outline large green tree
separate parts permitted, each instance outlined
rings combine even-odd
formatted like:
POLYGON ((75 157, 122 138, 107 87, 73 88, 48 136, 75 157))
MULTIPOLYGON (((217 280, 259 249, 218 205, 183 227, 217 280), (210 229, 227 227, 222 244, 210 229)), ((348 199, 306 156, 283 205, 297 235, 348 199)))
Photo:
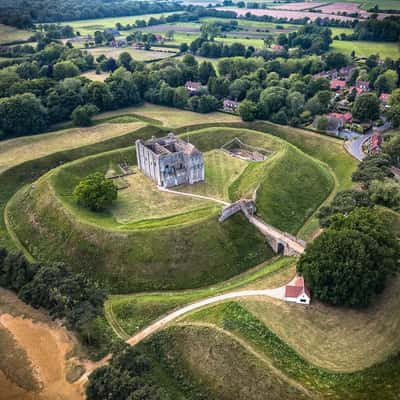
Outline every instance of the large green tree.
POLYGON ((391 222, 376 211, 366 208, 357 208, 347 215, 337 214, 333 220, 331 226, 309 245, 297 264, 297 270, 304 278, 307 285, 311 288, 314 298, 326 303, 339 306, 364 307, 369 305, 373 297, 384 289, 387 280, 390 276, 398 271, 400 251, 397 239, 390 228, 391 222))
POLYGON ((74 193, 78 203, 79 204, 93 211, 100 211, 111 205, 117 198, 117 188, 111 180, 105 178, 101 173, 97 172, 90 175, 83 179, 75 188, 74 193))
POLYGON ((0 128, 7 134, 24 134, 26 135, 39 132, 45 130, 47 126, 47 112, 38 98, 30 93, 21 94, 0 99, 0 128))
POLYGON ((375 94, 371 93, 364 93, 357 97, 354 103, 352 111, 354 118, 362 122, 375 120, 379 118, 380 110, 380 105, 379 100, 375 94))

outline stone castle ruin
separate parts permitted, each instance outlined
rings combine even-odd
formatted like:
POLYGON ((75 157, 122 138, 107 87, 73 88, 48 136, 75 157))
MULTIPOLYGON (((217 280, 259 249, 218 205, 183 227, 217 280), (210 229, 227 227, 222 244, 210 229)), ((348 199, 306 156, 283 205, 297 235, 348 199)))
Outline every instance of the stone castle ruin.
POLYGON ((254 147, 244 143, 239 138, 235 138, 222 146, 221 149, 226 152, 232 156, 248 161, 256 162, 263 161, 271 154, 271 151, 267 150, 263 148, 254 147))
POLYGON ((195 146, 177 137, 173 133, 169 133, 166 137, 158 138, 152 138, 146 141, 138 140, 136 142, 137 164, 140 171, 150 178, 159 186, 167 188, 184 184, 192 184, 205 180, 205 172, 203 155, 195 146))

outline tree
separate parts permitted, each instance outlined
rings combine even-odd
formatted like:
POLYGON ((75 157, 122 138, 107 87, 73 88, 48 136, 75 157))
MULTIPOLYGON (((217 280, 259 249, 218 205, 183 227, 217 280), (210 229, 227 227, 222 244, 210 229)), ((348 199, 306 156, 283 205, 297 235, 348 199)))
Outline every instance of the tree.
POLYGON ((130 70, 130 66, 132 61, 133 60, 131 55, 127 52, 123 52, 119 55, 118 60, 118 65, 124 67, 125 69, 130 70))
POLYGON ((74 110, 71 115, 73 122, 75 126, 90 126, 92 123, 92 119, 91 121, 92 116, 99 112, 99 110, 95 105, 89 104, 85 104, 87 105, 81 105, 74 109, 74 110))
POLYGON ((173 103, 175 107, 179 108, 183 108, 187 107, 189 98, 189 95, 186 88, 184 87, 179 87, 174 90, 174 94, 173 103))
POLYGON ((79 69, 73 62, 69 61, 62 61, 57 63, 56 63, 53 68, 53 77, 57 80, 62 80, 69 77, 74 77, 80 74, 80 70, 79 69))
POLYGON ((210 77, 215 77, 216 73, 212 63, 204 61, 200 64, 198 74, 200 82, 205 86, 208 82, 210 77))
POLYGON ((364 186, 368 186, 369 182, 376 180, 382 180, 387 177, 392 178, 393 174, 390 169, 392 165, 392 161, 390 155, 384 154, 373 155, 366 157, 358 166, 357 170, 353 173, 352 177, 353 181, 358 182, 362 182, 364 186))
POLYGON ((373 203, 371 200, 367 191, 357 190, 346 190, 338 193, 335 197, 330 205, 322 207, 318 213, 319 222, 321 227, 327 227, 331 224, 333 216, 337 214, 342 214, 347 215, 357 207, 372 207, 373 203))
POLYGON ((380 114, 380 105, 379 100, 375 94, 371 93, 364 93, 357 97, 354 103, 352 111, 354 118, 362 122, 368 121, 372 121, 378 119, 380 114))
POLYGON ((17 95, 10 97, 6 97, 0 100, 0 127, 6 134, 27 135, 34 133, 40 132, 46 129, 48 120, 47 112, 38 98, 29 92, 24 94, 17 95))
POLYGON ((260 96, 260 100, 259 104, 262 116, 264 118, 269 119, 270 115, 279 111, 285 105, 287 96, 287 90, 283 88, 277 86, 273 86, 263 90, 260 96))
POLYGON ((384 143, 384 152, 389 155, 394 165, 400 165, 400 135, 394 135, 389 141, 384 143))
POLYGON ((257 105, 253 102, 249 100, 246 100, 242 101, 239 107, 239 114, 242 120, 245 121, 253 121, 256 119, 257 111, 257 105))
POLYGON ((100 211, 110 206, 117 198, 117 188, 112 181, 105 178, 102 174, 98 172, 87 176, 78 184, 74 190, 74 194, 79 204, 93 211, 100 211))
POLYGON ((328 128, 329 122, 327 117, 325 116, 318 116, 316 122, 316 127, 318 131, 322 132, 326 132, 326 131, 328 128))
POLYGON ((101 110, 106 110, 110 108, 112 104, 112 96, 108 85, 103 82, 93 81, 88 86, 89 101, 101 110))
POLYGON ((210 95, 200 96, 197 112, 204 113, 208 113, 217 110, 219 105, 219 101, 213 96, 210 95))
POLYGON ((184 53, 188 51, 189 49, 189 47, 187 43, 181 43, 181 44, 179 48, 180 53, 184 53))
POLYGON ((382 181, 372 181, 369 185, 369 192, 371 200, 376 204, 379 204, 387 207, 392 208, 397 210, 400 205, 400 184, 393 179, 386 178, 382 181))
POLYGON ((16 68, 16 71, 21 78, 24 79, 31 79, 38 78, 39 76, 39 67, 37 63, 33 62, 25 62, 21 64, 16 68))
POLYGON ((306 283, 311 289, 315 298, 326 303, 339 306, 364 307, 368 306, 372 298, 384 289, 387 278, 398 271, 398 261, 400 253, 399 245, 393 232, 389 228, 391 223, 375 210, 358 208, 346 216, 339 214, 335 217, 330 227, 311 243, 302 255, 297 265, 297 270, 304 278, 306 283))

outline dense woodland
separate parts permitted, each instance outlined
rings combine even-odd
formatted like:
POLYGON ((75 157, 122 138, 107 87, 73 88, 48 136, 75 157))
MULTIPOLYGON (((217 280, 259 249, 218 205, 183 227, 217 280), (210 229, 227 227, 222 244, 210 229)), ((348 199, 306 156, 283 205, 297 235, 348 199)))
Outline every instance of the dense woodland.
POLYGON ((31 27, 34 22, 58 22, 71 20, 100 18, 109 17, 128 16, 177 11, 184 8, 178 3, 155 1, 156 2, 125 0, 88 0, 83 3, 79 0, 32 0, 28 2, 22 0, 4 0, 0 2, 0 22, 21 28, 26 28, 31 27))

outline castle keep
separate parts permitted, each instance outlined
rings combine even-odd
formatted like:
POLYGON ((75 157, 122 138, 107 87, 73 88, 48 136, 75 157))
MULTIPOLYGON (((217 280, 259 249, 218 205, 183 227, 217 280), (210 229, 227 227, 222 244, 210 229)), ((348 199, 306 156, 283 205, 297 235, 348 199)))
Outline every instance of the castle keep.
POLYGON ((205 180, 204 161, 203 156, 201 152, 197 150, 195 146, 176 137, 173 133, 169 133, 166 137, 160 138, 153 138, 145 141, 141 140, 136 141, 137 164, 139 169, 159 186, 166 187, 171 187, 183 184, 191 184, 205 180))

